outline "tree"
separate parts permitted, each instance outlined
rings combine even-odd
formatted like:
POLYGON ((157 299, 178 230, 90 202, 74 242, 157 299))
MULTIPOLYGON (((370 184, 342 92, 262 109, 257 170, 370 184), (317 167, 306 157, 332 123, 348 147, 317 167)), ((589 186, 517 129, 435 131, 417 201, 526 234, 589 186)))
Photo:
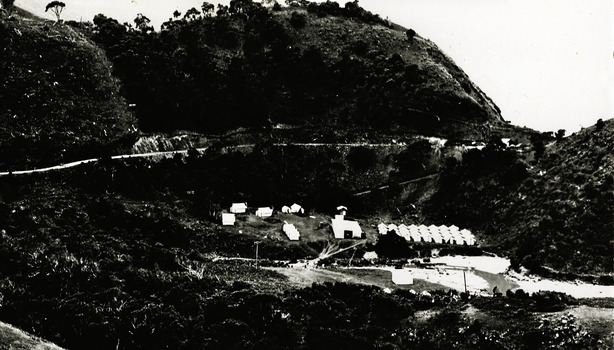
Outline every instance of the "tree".
POLYGON ((596 130, 598 131, 602 130, 605 125, 605 123, 602 118, 598 119, 598 120, 596 124, 596 130))
POLYGON ((563 137, 565 136, 566 130, 564 129, 560 129, 556 132, 555 136, 557 141, 562 141, 563 137))
POLYGON ((411 43, 409 44, 413 43, 413 40, 416 34, 416 32, 412 29, 410 29, 406 31, 406 34, 408 41, 411 43))
POLYGON ((180 12, 177 10, 176 9, 173 13, 173 17, 175 18, 179 18, 181 16, 181 12, 180 12))
POLYGON ((214 11, 215 10, 215 6, 212 4, 207 2, 203 2, 202 7, 201 5, 202 13, 203 13, 205 17, 210 17, 214 11))
POLYGON ((140 12, 134 20, 134 24, 135 23, 137 29, 141 30, 143 33, 147 33, 149 31, 153 31, 153 27, 149 25, 150 23, 150 19, 142 14, 140 12))
POLYGON ((303 13, 293 12, 290 19, 290 22, 293 27, 297 29, 300 29, 306 26, 306 17, 303 13))
POLYGON ((2 8, 6 11, 8 16, 10 16, 11 15, 14 8, 14 1, 16 0, 1 0, 2 8))
POLYGON ((65 3, 63 2, 57 1, 53 1, 49 3, 46 6, 45 12, 46 12, 51 9, 52 12, 56 15, 57 21, 58 22, 60 22, 60 16, 62 12, 65 7, 65 3))
POLYGON ((198 19, 200 16, 200 11, 194 7, 193 7, 186 11, 186 12, 184 16, 184 19, 190 21, 192 21, 198 19))

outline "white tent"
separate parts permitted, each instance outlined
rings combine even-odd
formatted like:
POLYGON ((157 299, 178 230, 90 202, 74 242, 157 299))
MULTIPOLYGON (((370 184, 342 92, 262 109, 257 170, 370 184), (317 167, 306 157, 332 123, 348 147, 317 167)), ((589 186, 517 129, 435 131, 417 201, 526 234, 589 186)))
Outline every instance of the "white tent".
POLYGON ((334 237, 338 239, 349 238, 362 238, 362 230, 358 222, 341 219, 332 219, 332 226, 334 237))
POLYGON ((434 231, 438 231, 439 228, 435 225, 432 225, 428 226, 428 228, 430 232, 434 231))
POLYGON ((420 242, 421 240, 421 236, 419 232, 420 231, 410 231, 410 235, 411 239, 415 242, 420 242))
POLYGON ((222 225, 227 226, 231 226, 235 224, 235 214, 231 213, 222 213, 222 225))
POLYGON ((421 237, 424 242, 431 242, 431 236, 430 232, 426 231, 421 231, 420 233, 421 237))
POLYGON ((299 240, 300 236, 299 232, 293 224, 290 224, 286 222, 283 226, 282 229, 284 233, 288 236, 289 240, 294 241, 299 240))
POLYGON ((388 231, 392 231, 396 233, 398 232, 398 226, 395 224, 392 223, 388 225, 388 231))
POLYGON ((230 212, 233 213, 245 213, 247 209, 247 204, 245 203, 233 203, 231 207, 230 208, 230 212))
POLYGON ((304 209, 298 204, 294 203, 291 207, 290 205, 290 212, 296 214, 304 214, 304 209))
POLYGON ((402 224, 402 225, 399 226, 399 235, 404 238, 408 241, 411 239, 411 236, 407 226, 406 226, 402 224))
POLYGON ((472 231, 470 231, 466 229, 462 229, 460 232, 461 236, 464 238, 470 237, 473 236, 471 232, 472 231))
POLYGON ((431 232, 431 237, 434 242, 439 244, 443 243, 443 239, 440 233, 438 232, 433 232, 432 234, 431 232))
POLYGON ((261 207, 259 208, 258 208, 255 214, 257 216, 263 218, 272 216, 273 212, 273 208, 265 207, 261 207))
POLYGON ((378 226, 378 231, 380 235, 386 235, 388 232, 388 228, 386 224, 382 223, 381 222, 378 226))
POLYGON ((460 233, 455 232, 453 233, 452 234, 452 239, 454 241, 449 243, 453 243, 457 245, 462 245, 464 244, 464 240, 460 233))
POLYGON ((281 208, 281 212, 284 213, 289 213, 287 214, 291 213, 291 208, 287 206, 284 206, 281 208))
POLYGON ((450 243, 450 241, 452 238, 452 233, 447 230, 440 230, 440 234, 442 238, 444 243, 450 243))
POLYGON ((392 282, 398 285, 409 285, 413 284, 413 278, 409 269, 393 269, 392 271, 391 269, 392 275, 392 282))
POLYGON ((414 225, 410 225, 409 228, 410 235, 411 239, 415 242, 420 242, 421 240, 421 235, 418 226, 414 225))

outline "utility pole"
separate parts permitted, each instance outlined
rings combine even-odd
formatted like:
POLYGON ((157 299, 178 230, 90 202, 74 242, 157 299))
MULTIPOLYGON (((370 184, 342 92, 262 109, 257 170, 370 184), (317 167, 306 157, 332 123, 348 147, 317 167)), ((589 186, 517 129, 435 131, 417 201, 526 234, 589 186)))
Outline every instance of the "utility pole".
POLYGON ((348 267, 350 267, 354 256, 356 252, 357 249, 355 247, 354 250, 348 264, 348 267))
POLYGON ((255 249, 255 253, 256 267, 258 270, 258 250, 259 244, 262 242, 260 241, 255 241, 254 244, 256 248, 255 249))
POLYGON ((467 288, 466 279, 465 270, 463 270, 464 287, 465 294, 466 292, 467 294, 467 288))

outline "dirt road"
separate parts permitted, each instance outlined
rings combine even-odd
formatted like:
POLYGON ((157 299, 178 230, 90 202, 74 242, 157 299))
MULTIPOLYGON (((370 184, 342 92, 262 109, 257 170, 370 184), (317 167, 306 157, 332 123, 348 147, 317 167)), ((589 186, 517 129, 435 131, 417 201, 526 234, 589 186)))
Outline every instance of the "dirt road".
MULTIPOLYGON (((0 176, 15 175, 21 175, 47 172, 70 168, 99 161, 99 158, 91 158, 53 166, 44 168, 24 170, 8 171, 0 172, 0 176)), ((187 154, 188 150, 167 151, 159 152, 154 152, 134 154, 113 155, 110 159, 146 158, 161 157, 171 157, 177 154, 187 154)), ((198 148, 197 151, 202 152, 208 148, 198 148)))

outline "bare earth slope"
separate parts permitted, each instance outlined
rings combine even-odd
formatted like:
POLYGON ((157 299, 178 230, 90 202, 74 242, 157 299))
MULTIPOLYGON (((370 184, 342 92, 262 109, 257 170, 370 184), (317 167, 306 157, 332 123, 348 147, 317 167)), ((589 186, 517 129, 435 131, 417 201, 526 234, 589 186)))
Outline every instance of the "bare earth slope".
POLYGON ((19 350, 60 350, 64 349, 56 345, 42 340, 25 332, 5 323, 0 322, 0 348, 4 349, 19 350))

